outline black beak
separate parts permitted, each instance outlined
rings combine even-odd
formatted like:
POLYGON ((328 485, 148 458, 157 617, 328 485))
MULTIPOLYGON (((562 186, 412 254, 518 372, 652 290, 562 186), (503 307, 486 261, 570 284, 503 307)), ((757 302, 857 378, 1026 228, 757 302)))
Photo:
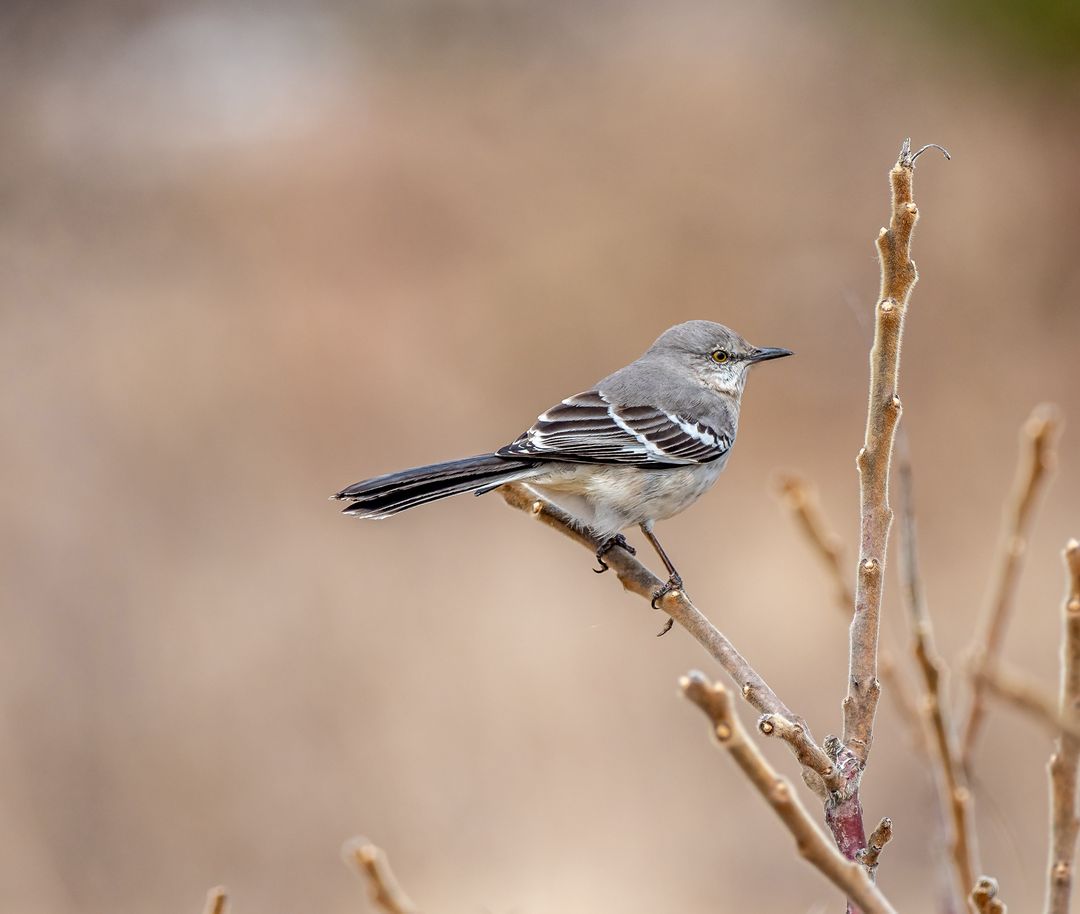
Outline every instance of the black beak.
POLYGON ((783 348, 756 348, 750 355, 748 360, 753 363, 786 357, 795 354, 791 351, 783 348))

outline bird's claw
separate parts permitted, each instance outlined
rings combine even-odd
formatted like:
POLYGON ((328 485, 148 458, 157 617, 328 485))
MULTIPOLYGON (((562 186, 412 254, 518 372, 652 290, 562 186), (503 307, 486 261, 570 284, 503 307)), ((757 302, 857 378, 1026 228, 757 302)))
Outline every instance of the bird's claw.
POLYGON ((653 609, 659 609, 657 604, 661 600, 668 594, 676 590, 682 590, 683 584, 682 578, 679 574, 675 573, 670 576, 668 581, 659 588, 653 595, 651 601, 651 605, 653 609))
POLYGON ((608 570, 610 566, 604 561, 603 557, 609 552, 616 547, 620 547, 631 555, 636 555, 636 549, 630 545, 622 534, 618 534, 605 540, 596 551, 595 556, 600 567, 593 569, 595 573, 600 574, 608 570))

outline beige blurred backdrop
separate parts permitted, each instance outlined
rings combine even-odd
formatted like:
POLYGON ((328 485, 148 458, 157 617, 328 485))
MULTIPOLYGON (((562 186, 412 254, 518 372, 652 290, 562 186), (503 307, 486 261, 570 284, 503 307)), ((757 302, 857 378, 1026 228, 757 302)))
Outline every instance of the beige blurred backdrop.
MULTIPOLYGON (((820 735, 839 729, 847 637, 826 579, 772 492, 779 469, 805 471, 848 545, 857 536, 855 456, 864 426, 869 321, 879 279, 873 240, 887 212, 887 173, 904 135, 950 147, 953 162, 928 154, 917 169, 916 287, 902 366, 905 419, 914 453, 928 594, 943 651, 953 659, 965 649, 985 593, 1021 423, 1038 401, 1057 401, 1068 420, 1058 473, 1033 538, 1007 654, 1049 683, 1056 671, 1061 545, 1080 530, 1079 73, 1052 23, 1043 39, 981 14, 835 4, 422 2, 5 3, 0 26, 0 337, 3 485, 0 489, 0 910, 15 912, 193 912, 211 884, 227 883, 238 912, 364 912, 364 888, 340 861, 341 842, 362 832, 386 847, 403 882, 427 912, 530 914, 840 910, 836 893, 794 856, 788 836, 708 737, 700 714, 675 694, 680 673, 715 668, 683 632, 655 639, 663 618, 592 570, 588 554, 489 497, 454 499, 377 525, 344 518, 326 496, 363 476, 499 447, 548 406, 636 356, 670 323, 708 317, 798 356, 754 372, 733 459, 715 491, 661 530, 697 601, 820 735)), ((1016 910, 1032 909, 1044 891, 1047 736, 1025 718, 995 711, 978 754, 976 791, 983 860, 1016 910)), ((931 780, 886 697, 863 795, 868 820, 891 814, 897 827, 879 881, 902 910, 932 910, 937 869, 931 780)), ((906 635, 895 586, 887 594, 885 638, 902 646, 906 635)), ((790 775, 791 759, 771 743, 763 749, 790 775)))

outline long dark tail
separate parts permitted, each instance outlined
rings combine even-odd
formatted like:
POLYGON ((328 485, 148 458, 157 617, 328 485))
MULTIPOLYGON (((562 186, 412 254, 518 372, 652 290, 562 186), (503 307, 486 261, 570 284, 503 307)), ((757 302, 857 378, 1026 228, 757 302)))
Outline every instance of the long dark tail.
POLYGON ((471 491, 481 494, 505 483, 531 476, 537 462, 526 459, 506 458, 488 454, 409 469, 359 482, 344 489, 334 495, 336 499, 349 500, 353 503, 343 509, 343 513, 374 519, 381 519, 419 505, 453 495, 471 491))

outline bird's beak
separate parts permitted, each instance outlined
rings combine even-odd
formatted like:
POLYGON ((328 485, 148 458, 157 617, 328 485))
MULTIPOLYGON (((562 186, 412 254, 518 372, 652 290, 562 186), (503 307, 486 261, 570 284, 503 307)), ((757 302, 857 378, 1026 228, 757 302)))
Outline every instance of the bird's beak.
POLYGON ((767 347, 763 348, 756 348, 750 355, 748 360, 753 363, 786 357, 795 354, 791 351, 783 348, 774 348, 767 347))

